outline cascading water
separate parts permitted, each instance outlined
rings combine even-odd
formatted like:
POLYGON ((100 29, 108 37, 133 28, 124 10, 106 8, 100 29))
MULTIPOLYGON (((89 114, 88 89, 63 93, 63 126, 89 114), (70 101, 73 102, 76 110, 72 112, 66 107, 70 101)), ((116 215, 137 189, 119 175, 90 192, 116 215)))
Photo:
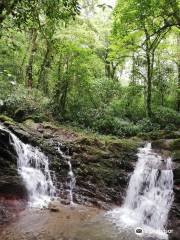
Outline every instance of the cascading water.
POLYGON ((54 187, 53 181, 54 173, 49 171, 49 165, 48 158, 37 148, 33 147, 29 144, 25 144, 18 139, 15 135, 8 130, 4 128, 3 129, 3 130, 9 133, 10 137, 11 144, 12 144, 17 154, 17 165, 19 174, 21 175, 27 189, 29 197, 29 203, 30 207, 37 207, 39 208, 46 207, 51 199, 55 196, 56 190, 55 185, 54 187))
POLYGON ((75 176, 72 169, 71 159, 70 155, 63 153, 61 149, 61 144, 58 144, 58 151, 62 157, 66 160, 67 160, 67 161, 69 168, 68 176, 69 182, 68 180, 69 184, 68 182, 69 187, 68 185, 69 189, 69 200, 71 204, 75 203, 73 201, 73 190, 75 186, 76 182, 75 176))
POLYGON ((127 227, 131 226, 135 229, 140 227, 142 230, 147 232, 148 234, 152 232, 168 237, 165 233, 165 227, 167 220, 169 211, 171 207, 173 200, 173 177, 172 166, 171 158, 164 159, 156 153, 152 151, 150 142, 145 147, 139 149, 138 157, 138 161, 135 169, 130 179, 129 185, 127 191, 127 195, 124 203, 122 207, 114 210, 110 213, 115 222, 116 226, 122 226, 122 225, 127 227))
POLYGON ((69 191, 69 195, 71 204, 73 204, 73 190, 75 186, 76 180, 74 174, 72 170, 72 166, 71 161, 68 161, 69 169, 68 175, 70 179, 69 184, 69 189, 70 187, 69 191))

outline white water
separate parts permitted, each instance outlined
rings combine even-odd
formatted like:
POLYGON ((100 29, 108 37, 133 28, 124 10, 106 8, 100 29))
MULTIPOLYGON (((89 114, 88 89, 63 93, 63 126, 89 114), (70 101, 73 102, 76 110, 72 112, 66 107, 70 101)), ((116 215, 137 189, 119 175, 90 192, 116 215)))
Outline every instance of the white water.
POLYGON ((164 159, 163 158, 151 150, 151 144, 147 144, 144 148, 139 149, 138 157, 138 161, 135 169, 130 179, 129 185, 127 191, 127 195, 124 203, 122 207, 117 209, 113 210, 110 214, 114 221, 117 226, 133 227, 134 229, 139 227, 143 230, 144 234, 151 235, 151 237, 153 233, 167 239, 167 236, 165 232, 165 228, 168 216, 169 211, 171 207, 173 200, 173 173, 171 169, 171 158, 164 159))
POLYGON ((69 180, 68 186, 69 188, 69 200, 71 204, 74 204, 73 199, 73 192, 76 182, 75 176, 72 169, 71 159, 70 155, 63 153, 61 149, 61 144, 59 144, 58 147, 58 151, 62 157, 66 160, 67 160, 67 161, 69 168, 68 176, 69 180))
POLYGON ((75 176, 72 170, 72 166, 71 161, 68 161, 69 169, 68 175, 70 179, 69 184, 69 195, 71 204, 73 204, 73 190, 75 186, 76 182, 75 176))
POLYGON ((11 136, 10 140, 17 154, 17 165, 19 174, 21 175, 27 189, 29 198, 29 203, 30 207, 37 207, 39 208, 46 207, 50 201, 55 195, 56 191, 56 189, 53 183, 53 175, 52 177, 50 176, 55 174, 49 170, 49 163, 48 159, 39 149, 32 146, 28 144, 25 144, 18 139, 15 135, 8 130, 3 128, 3 130, 8 132, 11 136))

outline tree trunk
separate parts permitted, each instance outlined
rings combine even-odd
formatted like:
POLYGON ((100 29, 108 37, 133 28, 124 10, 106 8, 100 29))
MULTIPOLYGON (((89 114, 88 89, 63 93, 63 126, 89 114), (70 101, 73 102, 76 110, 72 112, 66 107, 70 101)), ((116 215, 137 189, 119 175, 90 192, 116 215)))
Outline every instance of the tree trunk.
POLYGON ((42 89, 45 94, 48 94, 49 91, 48 86, 48 82, 47 78, 48 74, 48 71, 51 65, 52 55, 52 42, 48 42, 47 45, 46 50, 43 61, 40 68, 38 80, 38 88, 42 89))
POLYGON ((152 103, 152 82, 153 74, 154 58, 154 51, 152 54, 147 48, 146 52, 147 68, 147 90, 146 107, 147 115, 150 119, 152 116, 152 105, 151 107, 152 103))
POLYGON ((32 29, 31 32, 30 48, 29 59, 28 64, 26 68, 26 79, 27 87, 32 88, 33 84, 33 65, 34 57, 36 50, 36 43, 37 35, 37 31, 36 29, 32 29))
POLYGON ((178 81, 177 94, 177 111, 180 111, 180 63, 178 63, 178 81))
POLYGON ((55 111, 54 111, 57 116, 61 114, 61 119, 63 119, 65 117, 66 109, 67 96, 69 87, 69 81, 68 72, 69 68, 68 64, 68 59, 66 59, 66 64, 63 65, 62 61, 61 63, 61 57, 60 57, 58 65, 58 67, 57 71, 58 77, 55 88, 54 95, 53 100, 54 98, 55 107, 55 111))
POLYGON ((62 84, 62 87, 61 92, 62 90, 61 94, 60 99, 59 105, 60 103, 60 111, 62 115, 63 119, 64 118, 66 111, 66 107, 67 95, 69 84, 68 80, 66 79, 65 79, 62 84))
POLYGON ((116 75, 116 70, 118 65, 112 62, 111 63, 111 79, 113 80, 117 80, 116 75))
POLYGON ((150 117, 151 117, 152 112, 151 107, 151 96, 152 98, 151 94, 152 86, 151 71, 151 67, 150 58, 149 54, 147 54, 147 97, 146 102, 147 112, 147 116, 150 117))
POLYGON ((106 58, 105 63, 105 75, 107 78, 111 78, 111 68, 110 63, 106 58))
MULTIPOLYGON (((177 60, 178 62, 177 61, 178 75, 178 79, 177 94, 177 111, 180 111, 180 54, 179 57, 177 60)), ((177 46, 179 49, 180 43, 180 34, 178 34, 177 41, 177 46)))
POLYGON ((132 83, 135 84, 136 83, 135 80, 135 56, 133 52, 132 61, 132 75, 131 80, 132 78, 132 83))

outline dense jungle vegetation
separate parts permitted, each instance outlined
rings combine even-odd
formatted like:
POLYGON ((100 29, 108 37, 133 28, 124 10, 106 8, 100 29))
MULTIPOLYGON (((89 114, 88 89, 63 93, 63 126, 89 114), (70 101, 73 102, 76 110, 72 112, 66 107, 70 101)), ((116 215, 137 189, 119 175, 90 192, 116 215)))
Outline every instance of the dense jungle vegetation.
POLYGON ((117 0, 115 4, 113 1, 87 0, 0 0, 0 112, 20 122, 30 118, 37 122, 46 121, 56 121, 106 134, 111 134, 123 137, 136 135, 142 132, 147 132, 161 129, 176 130, 180 124, 180 29, 180 2, 176 0, 117 0))

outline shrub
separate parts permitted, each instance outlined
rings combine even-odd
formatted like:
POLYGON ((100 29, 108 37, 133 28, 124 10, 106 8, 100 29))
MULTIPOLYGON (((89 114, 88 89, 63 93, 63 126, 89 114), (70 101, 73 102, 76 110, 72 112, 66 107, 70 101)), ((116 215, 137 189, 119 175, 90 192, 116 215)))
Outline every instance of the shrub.
POLYGON ((160 129, 160 125, 157 123, 152 122, 150 119, 146 118, 143 119, 139 121, 138 121, 137 125, 138 127, 140 132, 148 132, 155 131, 160 129))
POLYGON ((1 113, 2 112, 18 121, 22 121, 29 117, 33 118, 35 121, 39 121, 44 118, 44 114, 46 111, 48 104, 48 99, 42 96, 42 94, 36 89, 27 89, 22 85, 19 85, 11 87, 11 91, 4 89, 5 91, 4 96, 2 93, 1 96, 1 100, 3 101, 3 105, 1 109, 1 113))
POLYGON ((93 129, 101 133, 117 135, 122 137, 135 136, 139 131, 139 127, 135 125, 129 121, 121 119, 116 117, 112 117, 111 115, 106 115, 94 120, 93 123, 93 129))
POLYGON ((153 119, 152 118, 153 122, 154 122, 158 123, 161 127, 162 128, 168 127, 168 125, 171 125, 172 127, 172 124, 175 126, 179 127, 180 125, 180 113, 179 113, 176 111, 172 109, 164 107, 159 107, 154 110, 153 119))

